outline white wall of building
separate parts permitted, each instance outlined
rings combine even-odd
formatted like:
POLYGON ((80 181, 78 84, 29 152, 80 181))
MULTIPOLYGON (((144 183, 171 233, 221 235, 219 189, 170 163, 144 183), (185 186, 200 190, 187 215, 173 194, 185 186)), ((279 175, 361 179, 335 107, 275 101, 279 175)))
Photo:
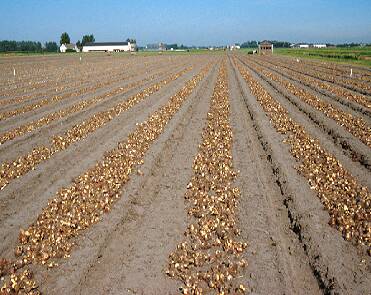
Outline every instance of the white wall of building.
POLYGON ((67 49, 68 48, 64 45, 66 44, 62 44, 60 47, 60 52, 65 53, 67 49))
POLYGON ((239 50, 241 47, 238 45, 230 45, 229 48, 231 50, 239 50))
MULTIPOLYGON (((60 47, 60 51, 61 53, 65 53, 67 50, 68 49, 66 45, 64 44, 63 43, 60 47)), ((75 45, 73 49, 74 50, 77 52, 78 52, 80 51, 76 45, 75 45)))
POLYGON ((326 44, 314 44, 313 47, 318 48, 326 48, 327 47, 326 44))
POLYGON ((135 51, 136 47, 136 45, 134 44, 128 43, 128 45, 108 45, 90 46, 83 46, 83 52, 106 51, 104 52, 127 51, 135 51))

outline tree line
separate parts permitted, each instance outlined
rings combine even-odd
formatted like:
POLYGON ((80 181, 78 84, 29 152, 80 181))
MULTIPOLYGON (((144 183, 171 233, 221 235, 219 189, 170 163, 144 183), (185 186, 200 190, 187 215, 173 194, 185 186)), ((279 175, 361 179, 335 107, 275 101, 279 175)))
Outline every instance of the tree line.
MULTIPOLYGON (((77 47, 81 50, 83 46, 87 43, 91 42, 95 42, 95 38, 93 34, 89 34, 91 35, 83 35, 82 39, 77 41, 76 44, 77 47)), ((60 40, 60 45, 65 44, 70 44, 71 42, 71 40, 67 32, 63 32, 61 35, 60 40)))
POLYGON ((181 45, 175 44, 165 44, 167 50, 170 50, 172 47, 175 51, 176 50, 180 49, 183 50, 189 49, 189 47, 182 44, 181 45))
POLYGON ((56 52, 58 51, 58 47, 57 43, 52 41, 49 42, 45 42, 43 45, 41 42, 33 41, 21 41, 7 40, 4 40, 0 41, 0 52, 35 52, 39 53, 44 52, 56 52))
MULTIPOLYGON (((93 34, 89 34, 91 35, 83 35, 82 39, 77 41, 76 44, 77 47, 81 50, 83 46, 87 44, 88 43, 95 42, 95 38, 93 34)), ((71 42, 70 38, 67 32, 65 32, 61 34, 60 41, 60 45, 65 44, 70 44, 71 42)), ((131 38, 127 38, 125 42, 136 43, 136 40, 131 38)))
MULTIPOLYGON (((275 48, 290 48, 290 44, 292 43, 286 41, 268 40, 267 41, 271 43, 272 43, 275 48)), ((254 40, 250 40, 252 41, 247 41, 241 44, 241 48, 258 48, 258 46, 259 42, 254 40)))
MULTIPOLYGON (((352 43, 354 42, 351 43, 337 44, 336 47, 344 48, 345 47, 352 47, 367 46, 371 46, 371 43, 367 44, 359 43, 352 43)), ((331 45, 333 44, 328 44, 331 45)))
MULTIPOLYGON (((81 50, 83 46, 89 43, 95 42, 95 38, 93 34, 89 34, 91 35, 83 35, 81 41, 79 39, 76 43, 76 46, 81 50)), ((60 45, 65 44, 70 44, 71 42, 71 40, 67 32, 65 32, 61 34, 60 41, 60 45)), ((127 38, 125 42, 136 43, 136 40, 131 38, 127 38)))
MULTIPOLYGON (((371 44, 353 43, 336 44, 326 43, 327 47, 329 47, 334 46, 342 48, 343 47, 353 47, 366 46, 370 46, 371 44)), ((290 48, 291 42, 284 41, 268 40, 271 44, 272 43, 275 48, 290 48)), ((252 40, 251 41, 247 41, 241 44, 241 48, 258 48, 259 41, 252 40)))
MULTIPOLYGON (((58 52, 59 48, 58 44, 53 41, 48 41, 43 44, 37 41, 26 41, 4 40, 0 40, 0 52, 30 52, 34 53, 51 52, 58 52)), ((95 41, 94 34, 84 35, 81 42, 80 40, 76 43, 77 47, 82 48, 86 43, 95 41)), ((71 42, 70 38, 67 32, 63 32, 60 38, 60 45, 72 43, 71 42)))

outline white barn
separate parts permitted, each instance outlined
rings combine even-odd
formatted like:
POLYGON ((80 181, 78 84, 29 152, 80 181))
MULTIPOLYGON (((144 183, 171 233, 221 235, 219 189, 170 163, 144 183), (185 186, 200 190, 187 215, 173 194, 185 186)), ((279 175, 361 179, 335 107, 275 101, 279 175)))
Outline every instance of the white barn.
POLYGON ((313 47, 316 48, 326 48, 327 47, 326 44, 314 44, 313 47))
POLYGON ((237 44, 233 45, 230 45, 229 48, 231 51, 235 50, 239 50, 241 48, 240 45, 235 45, 237 44))
POLYGON ((85 52, 122 52, 124 51, 129 52, 136 51, 136 47, 137 48, 135 43, 125 42, 89 42, 91 43, 86 43, 83 47, 82 51, 85 52))
POLYGON ((69 44, 62 44, 60 47, 60 52, 64 53, 68 50, 73 50, 77 52, 79 52, 79 50, 77 46, 75 44, 71 43, 69 44))

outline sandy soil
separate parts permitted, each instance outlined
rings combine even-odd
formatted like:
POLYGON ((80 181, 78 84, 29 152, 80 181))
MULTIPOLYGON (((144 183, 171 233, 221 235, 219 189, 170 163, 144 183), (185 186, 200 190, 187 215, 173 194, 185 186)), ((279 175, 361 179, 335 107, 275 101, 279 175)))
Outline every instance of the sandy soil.
MULTIPOLYGON (((9 281, 11 269, 18 275, 18 287, 25 281, 34 281, 35 285, 27 291, 48 294, 181 294, 185 286, 182 280, 171 278, 166 274, 169 264, 169 256, 183 239, 192 219, 187 213, 190 207, 185 197, 191 179, 195 172, 194 161, 201 144, 211 110, 210 106, 220 67, 225 64, 230 110, 228 118, 233 134, 232 154, 233 166, 238 172, 234 185, 239 188, 241 194, 236 209, 236 226, 240 230, 239 239, 247 243, 247 248, 237 256, 248 264, 232 277, 232 284, 243 285, 248 294, 368 294, 371 289, 371 257, 367 254, 371 246, 371 238, 360 244, 345 240, 339 228, 329 225, 330 215, 304 176, 299 174, 296 168, 298 164, 285 143, 286 135, 278 132, 262 106, 253 94, 236 64, 238 61, 263 88, 288 111, 289 116, 299 124, 354 177, 356 182, 367 190, 371 187, 371 148, 332 119, 307 104, 279 83, 272 81, 255 67, 263 67, 342 111, 363 119, 370 130, 371 118, 369 108, 303 82, 300 77, 279 64, 284 63, 290 68, 296 61, 285 58, 264 58, 227 54, 222 55, 136 56, 109 56, 101 55, 84 56, 83 64, 70 56, 4 58, 0 60, 0 113, 34 103, 40 98, 49 98, 55 95, 55 87, 61 87, 57 94, 77 92, 87 86, 92 88, 79 95, 0 121, 0 134, 74 104, 142 80, 154 75, 153 79, 133 87, 123 93, 110 95, 98 103, 0 145, 0 163, 15 161, 19 157, 31 152, 34 147, 49 146, 54 136, 62 134, 75 126, 120 103, 124 102, 153 85, 188 67, 192 67, 119 115, 34 167, 34 169, 11 181, 0 192, 0 287, 9 281), (155 139, 149 142, 141 165, 135 166, 109 209, 99 219, 69 238, 74 244, 66 258, 46 258, 43 266, 36 258, 28 264, 14 267, 16 247, 22 245, 20 231, 34 225, 50 202, 62 188, 70 188, 87 171, 93 168, 122 142, 126 140, 143 124, 150 122, 150 116, 162 116, 161 110, 175 97, 183 96, 183 101, 155 139), (182 92, 183 87, 190 87, 188 81, 204 70, 204 75, 189 93, 182 92), (33 95, 21 101, 1 105, 1 100, 20 98, 24 95, 33 95), (20 278, 20 273, 29 268, 35 278, 20 278), (12 67, 17 67, 19 76, 12 78, 12 67), (46 267, 50 260, 59 264, 54 267, 46 267)), ((361 89, 368 77, 366 69, 356 68, 354 81, 346 86, 346 66, 318 65, 319 73, 324 75, 324 81, 370 98, 368 89, 361 89), (325 78, 332 73, 343 79, 332 82, 325 78)), ((303 61, 299 70, 316 69, 316 63, 303 61)), ((363 217, 371 233, 371 215, 363 217)), ((216 294, 216 290, 204 288, 204 294, 216 294)), ((26 251, 24 247, 19 256, 24 258, 26 251)), ((228 292, 232 294, 241 293, 242 289, 228 292)), ((365 194, 370 205, 370 191, 365 194)), ((25 247, 33 243, 28 239, 25 247)))

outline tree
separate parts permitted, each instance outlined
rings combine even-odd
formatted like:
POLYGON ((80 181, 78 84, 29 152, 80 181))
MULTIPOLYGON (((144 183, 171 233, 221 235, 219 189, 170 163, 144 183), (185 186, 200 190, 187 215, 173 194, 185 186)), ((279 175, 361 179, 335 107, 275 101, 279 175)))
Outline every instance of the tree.
POLYGON ((17 49, 17 41, 2 40, 4 41, 0 41, 0 52, 16 51, 17 49))
POLYGON ((257 48, 258 46, 258 45, 257 41, 249 41, 245 42, 241 44, 241 48, 257 48))
MULTIPOLYGON (((286 41, 282 41, 270 40, 267 41, 270 42, 274 45, 275 48, 289 48, 291 43, 286 41)), ((259 42, 251 40, 253 41, 248 41, 241 44, 241 48, 256 48, 258 47, 258 43, 259 42)))
POLYGON ((172 48, 175 50, 178 49, 178 45, 176 44, 166 44, 166 49, 169 50, 172 48))
POLYGON ((346 43, 342 44, 338 44, 335 46, 340 47, 357 47, 361 45, 362 44, 356 43, 346 43))
POLYGON ((2 40, 4 41, 0 41, 0 52, 14 51, 33 52, 42 52, 42 46, 40 42, 30 41, 14 41, 2 40))
POLYGON ((77 48, 79 48, 81 50, 83 46, 82 45, 81 41, 79 39, 76 43, 77 48))
POLYGON ((126 42, 136 44, 136 39, 128 38, 127 37, 126 42))
POLYGON ((276 48, 290 48, 291 43, 286 41, 281 41, 271 40, 273 41, 268 41, 271 42, 274 46, 276 48))
POLYGON ((93 34, 89 35, 84 35, 82 38, 81 44, 83 47, 86 43, 95 42, 95 39, 93 34))
POLYGON ((42 50, 42 46, 40 42, 28 41, 19 41, 21 42, 17 42, 17 51, 32 52, 41 52, 42 50))
POLYGON ((50 41, 52 42, 46 42, 45 45, 45 51, 48 52, 56 52, 58 51, 58 47, 56 42, 50 41))
POLYGON ((65 33, 62 33, 60 40, 60 45, 65 44, 70 44, 70 38, 67 32, 63 32, 65 33))

